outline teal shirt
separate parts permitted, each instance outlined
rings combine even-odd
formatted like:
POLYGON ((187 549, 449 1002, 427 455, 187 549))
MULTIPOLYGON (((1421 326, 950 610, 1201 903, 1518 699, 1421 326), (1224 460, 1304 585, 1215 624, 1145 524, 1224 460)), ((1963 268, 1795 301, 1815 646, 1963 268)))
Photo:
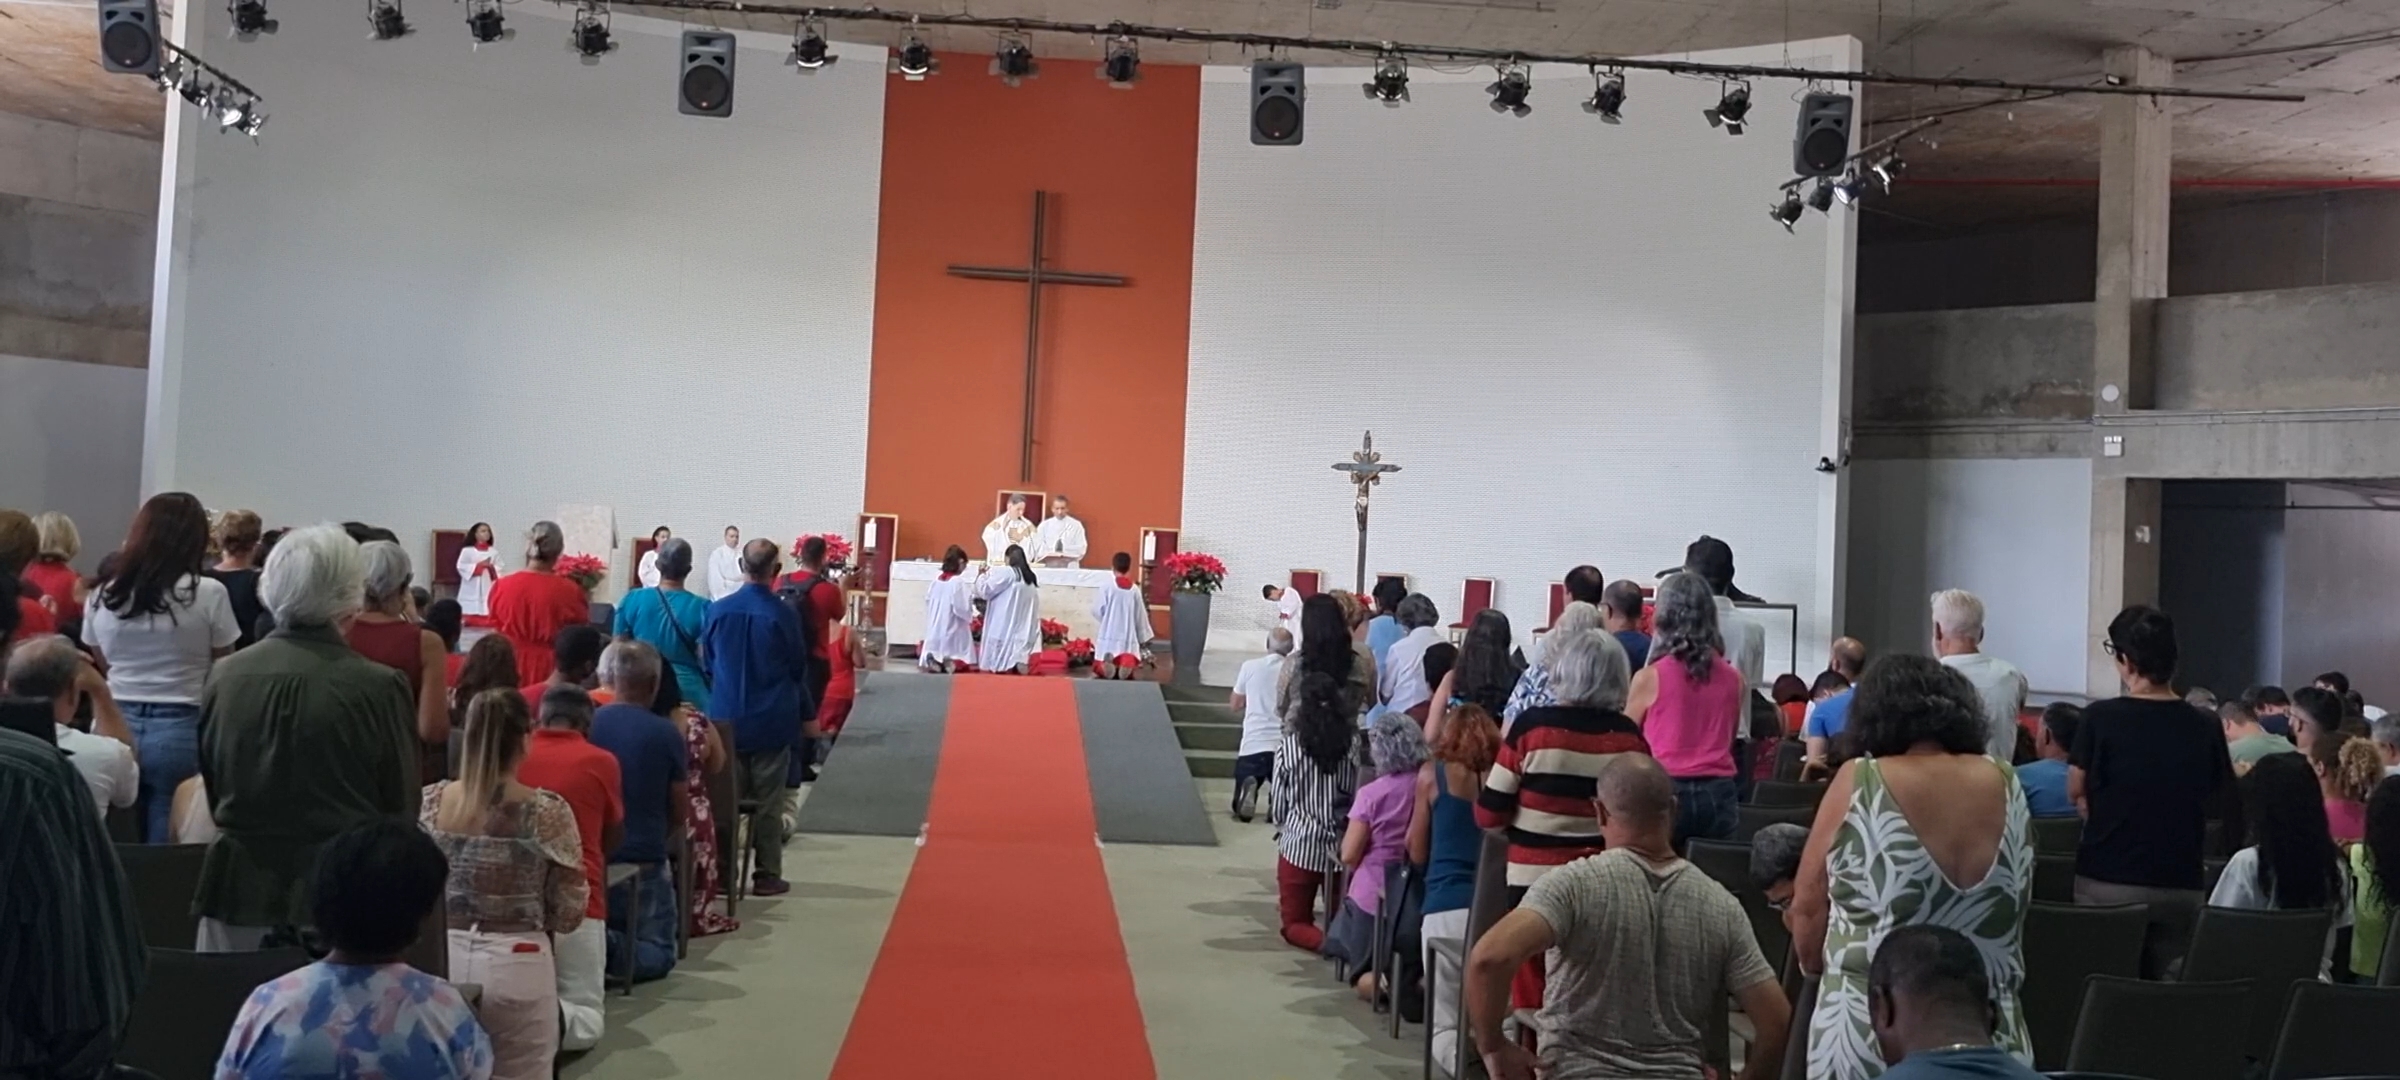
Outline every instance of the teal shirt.
POLYGON ((617 636, 634 638, 657 649, 665 666, 673 673, 683 700, 704 716, 710 715, 707 678, 698 651, 709 608, 709 601, 688 591, 645 588, 628 593, 617 607, 613 631, 617 636))

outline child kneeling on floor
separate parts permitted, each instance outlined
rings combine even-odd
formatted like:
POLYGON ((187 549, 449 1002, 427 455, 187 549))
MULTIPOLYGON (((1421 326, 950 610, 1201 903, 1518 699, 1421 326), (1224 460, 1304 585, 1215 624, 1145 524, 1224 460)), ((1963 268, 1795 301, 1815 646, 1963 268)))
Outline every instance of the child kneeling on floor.
POLYGON ((1415 802, 1415 774, 1427 757, 1419 725, 1403 712, 1378 714, 1366 736, 1374 778, 1361 786, 1354 798, 1339 856, 1349 872, 1347 894, 1326 938, 1324 954, 1345 961, 1356 974, 1356 987, 1362 998, 1374 999, 1376 968, 1388 959, 1374 955, 1373 931, 1383 895, 1387 867, 1406 861, 1406 840, 1415 802))

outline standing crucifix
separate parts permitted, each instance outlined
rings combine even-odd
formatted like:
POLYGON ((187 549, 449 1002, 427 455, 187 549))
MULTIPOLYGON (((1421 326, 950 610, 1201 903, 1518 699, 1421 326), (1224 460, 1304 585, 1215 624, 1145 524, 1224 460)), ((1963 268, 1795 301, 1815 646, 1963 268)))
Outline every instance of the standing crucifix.
POLYGON ((1025 347, 1020 482, 1031 484, 1034 479, 1033 465, 1040 342, 1040 319, 1044 285, 1076 285, 1123 287, 1129 280, 1121 275, 1062 271, 1044 267, 1049 193, 1037 190, 1033 196, 1031 254, 1025 267, 948 266, 948 274, 967 278, 1024 282, 1027 286, 1028 306, 1025 347))
POLYGON ((1380 483, 1382 474, 1400 471, 1400 466, 1381 462, 1382 455, 1373 449, 1371 429, 1365 433, 1362 448, 1354 452, 1349 461, 1333 463, 1332 468, 1347 473, 1355 486, 1355 504, 1358 533, 1356 575, 1354 592, 1363 597, 1367 591, 1365 586, 1366 542, 1371 488, 1380 483))

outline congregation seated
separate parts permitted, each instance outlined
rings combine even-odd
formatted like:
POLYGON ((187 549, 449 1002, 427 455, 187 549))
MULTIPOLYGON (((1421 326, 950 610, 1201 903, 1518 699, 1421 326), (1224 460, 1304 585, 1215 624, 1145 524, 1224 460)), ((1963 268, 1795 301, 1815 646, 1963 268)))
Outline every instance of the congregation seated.
POLYGON ((611 644, 603 654, 601 668, 615 700, 599 709, 591 722, 590 741, 617 759, 622 784, 624 824, 621 840, 608 851, 608 863, 633 867, 636 876, 608 888, 608 948, 611 970, 621 970, 624 952, 631 948, 633 977, 652 980, 666 975, 676 963, 677 913, 674 878, 666 871, 673 837, 682 833, 689 799, 689 752, 683 730, 652 708, 663 681, 659 654, 647 644, 636 641, 611 644))
POLYGON ((426 786, 421 802, 420 819, 449 861, 445 900, 451 978, 483 987, 480 1015, 493 1043, 493 1080, 536 1080, 549 1074, 559 1043, 560 1012, 553 936, 572 934, 587 916, 589 894, 574 811, 560 795, 525 785, 517 774, 529 743, 530 725, 521 694, 487 690, 469 704, 459 779, 426 786))
MULTIPOLYGON (((1731 993, 1755 1027, 1754 1047, 1781 1047, 1791 1013, 1774 971, 1760 951, 1738 899, 1675 852, 1672 842, 1677 799, 1667 772, 1647 755, 1621 754, 1601 772, 1592 804, 1607 850, 1547 873, 1475 946, 1467 969, 1468 1009, 1475 1043, 1492 1080, 1650 1075, 1701 1076, 1712 1019, 1731 993), (1510 978, 1526 961, 1547 951, 1552 958, 1536 1022, 1539 1052, 1527 1050, 1504 1033, 1510 978)), ((1753 1051, 1740 1075, 1746 1080, 1764 1080, 1780 1070, 1780 1055, 1753 1051)))
POLYGON ((268 638, 216 664, 200 704, 200 767, 217 835, 205 861, 195 910, 202 918, 198 939, 203 950, 249 950, 308 922, 304 896, 319 845, 372 818, 409 815, 417 803, 419 766, 415 699, 400 674, 357 654, 337 629, 363 602, 363 565, 360 547, 337 526, 323 525, 294 530, 271 553, 260 583, 261 597, 278 627, 268 638))
POLYGON ((1810 832, 1806 826, 1779 822, 1762 827, 1752 839, 1749 874, 1753 887, 1759 891, 1770 905, 1780 910, 1788 907, 1792 900, 1810 832))
POLYGON ((554 637, 549 650, 552 658, 548 674, 542 681, 521 687, 529 711, 536 711, 544 695, 551 689, 564 687, 588 692, 596 706, 613 701, 615 696, 596 684, 600 659, 609 642, 608 636, 600 629, 587 623, 579 623, 561 628, 554 637))
POLYGON ((2038 1080, 2039 1074, 1993 1040, 2001 1019, 1994 1005, 1983 954, 1968 937, 1941 925, 1913 925, 1894 930, 1880 943, 1869 966, 1866 994, 1880 1062, 1890 1066, 1881 1074, 1889 1080, 2038 1080))
POLYGON ((2245 774, 2261 759, 2272 754, 2297 753, 2298 749, 2289 740, 2266 729, 2250 703, 2238 699, 2220 703, 2217 713, 2233 767, 2237 775, 2245 774))
POLYGON ((326 953, 322 959, 257 987, 242 1006, 215 1067, 219 1080, 340 1080, 351 1077, 466 1079, 492 1076, 495 1047, 466 1000, 451 983, 413 967, 402 959, 443 897, 450 868, 440 848, 423 829, 404 819, 377 819, 345 832, 325 843, 311 878, 311 922, 326 953))
POLYGON ((139 766, 133 751, 134 739, 103 678, 82 653, 65 637, 46 635, 18 644, 8 658, 4 677, 8 696, 38 700, 47 705, 56 743, 86 782, 99 814, 104 818, 111 808, 132 808, 139 794, 139 766), (88 732, 76 726, 80 701, 90 701, 92 717, 88 732))
POLYGON ((603 1036, 608 904, 604 875, 608 852, 615 849, 624 835, 625 817, 620 766, 617 757, 588 740, 596 711, 589 696, 576 687, 550 688, 540 699, 538 719, 516 773, 520 783, 556 794, 565 801, 574 817, 586 890, 584 917, 572 930, 554 935, 557 996, 561 1015, 560 1050, 587 1051, 603 1036))
POLYGON ((1395 899, 1384 895, 1386 868, 1408 860, 1407 838, 1412 826, 1418 768, 1425 762, 1426 748, 1417 724, 1403 713, 1386 712, 1378 716, 1365 735, 1373 776, 1360 785, 1352 801, 1339 855, 1347 874, 1347 889, 1324 945, 1326 954, 1348 962, 1360 997, 1373 1000, 1377 973, 1389 976, 1387 958, 1376 954, 1372 934, 1378 911, 1395 899))
POLYGON ((2084 715, 2082 707, 2066 702, 2054 702, 2044 707, 2039 723, 2039 733, 2035 738, 2035 760, 2017 767, 2018 780, 2025 793, 2029 813, 2036 818, 2059 818, 2076 816, 2078 811, 2068 792, 2069 757, 2084 715))
POLYGON ((2308 763, 2297 755, 2277 755, 2261 760, 2244 779, 2248 842, 2228 860, 2207 902, 2212 906, 2252 910, 2330 910, 2335 914, 2328 934, 2326 964, 2330 975, 2335 934, 2352 923, 2351 882, 2341 850, 2330 830, 2316 777, 2308 763))

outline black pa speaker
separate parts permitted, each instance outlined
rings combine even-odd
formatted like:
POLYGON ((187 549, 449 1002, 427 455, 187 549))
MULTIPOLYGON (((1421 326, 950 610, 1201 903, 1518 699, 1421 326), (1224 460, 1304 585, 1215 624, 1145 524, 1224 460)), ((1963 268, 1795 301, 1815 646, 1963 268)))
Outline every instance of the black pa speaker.
POLYGON ((681 37, 678 110, 685 115, 728 117, 732 111, 735 70, 736 39, 732 33, 712 30, 685 30, 681 37))
POLYGON ((1854 106, 1854 97, 1844 94, 1811 93, 1805 96, 1800 109, 1794 143, 1794 172, 1801 177, 1828 177, 1842 174, 1849 154, 1854 106))
POLYGON ((1303 65, 1295 62, 1259 61, 1251 65, 1251 143, 1264 146, 1297 146, 1303 142, 1305 89, 1303 65))
POLYGON ((160 69, 161 55, 157 6, 155 0, 101 0, 98 6, 100 51, 103 69, 110 72, 156 75, 160 69))

